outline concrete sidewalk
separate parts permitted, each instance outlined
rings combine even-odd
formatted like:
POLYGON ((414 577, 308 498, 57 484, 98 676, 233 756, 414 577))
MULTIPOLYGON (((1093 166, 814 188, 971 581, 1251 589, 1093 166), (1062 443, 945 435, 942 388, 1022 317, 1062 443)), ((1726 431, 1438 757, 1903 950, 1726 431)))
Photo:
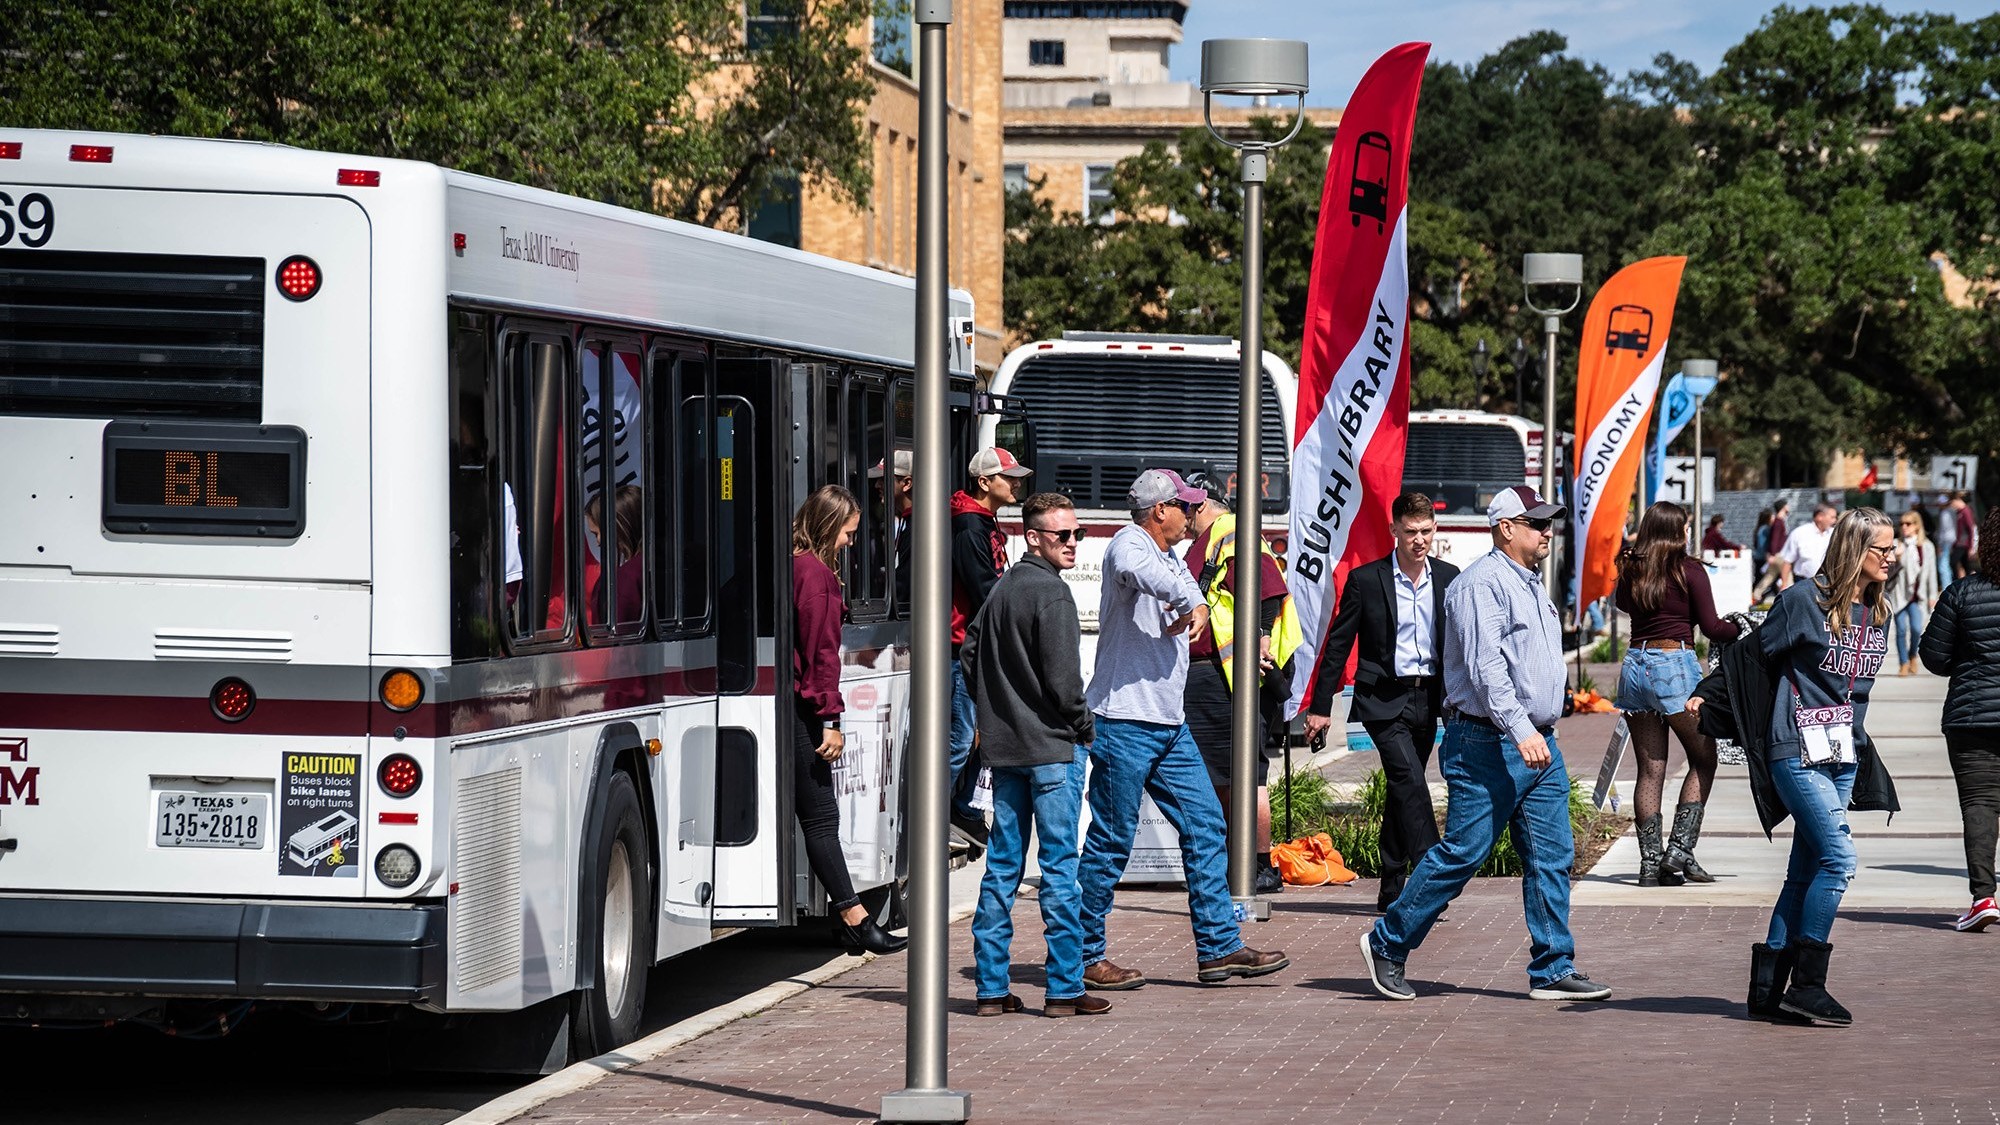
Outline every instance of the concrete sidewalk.
MULTIPOLYGON (((1216 988, 1197 985, 1184 896, 1168 890, 1122 890, 1110 933, 1113 959, 1150 974, 1146 989, 1114 995, 1107 1015, 1058 1021, 1041 1018, 1040 924, 1031 892, 1017 910, 1015 989, 1030 1011, 993 1019, 974 1018, 968 926, 953 926, 950 1082, 973 1095, 974 1120, 1015 1122, 1360 1121, 2000 1121, 2000 1055, 1990 1000, 2000 969, 2000 931, 1961 936, 1948 923, 1965 898, 1956 817, 1936 730, 1938 680, 1881 683, 1870 727, 1887 744, 1906 809, 1890 831, 1879 816, 1856 818, 1864 871, 1835 931, 1831 988, 1858 1016, 1854 1029, 1775 1027, 1743 1016, 1748 945, 1762 938, 1785 851, 1754 833, 1740 776, 1724 780, 1702 859, 1727 880, 1712 887, 1639 892, 1613 852, 1603 877, 1580 883, 1573 918, 1581 968, 1616 988, 1611 1003, 1566 1005, 1528 1001, 1518 881, 1476 880, 1408 966, 1417 1002, 1380 1001, 1364 978, 1355 939, 1373 920, 1374 885, 1287 890, 1247 940, 1292 954, 1289 971, 1216 988)), ((533 1109, 517 1120, 549 1123, 710 1120, 871 1121, 884 1093, 902 1086, 905 960, 894 957, 869 962, 775 1007, 533 1109)), ((1565 744, 1573 773, 1594 772, 1602 748, 1565 744)))

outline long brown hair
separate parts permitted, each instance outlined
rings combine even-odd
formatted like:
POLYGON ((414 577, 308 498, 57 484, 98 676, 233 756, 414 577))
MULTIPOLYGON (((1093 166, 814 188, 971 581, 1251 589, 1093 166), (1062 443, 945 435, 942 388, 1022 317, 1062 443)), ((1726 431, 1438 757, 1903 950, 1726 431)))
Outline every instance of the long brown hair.
POLYGON ((840 572, 837 556, 840 534, 848 519, 858 513, 859 507, 852 493, 840 485, 829 484, 821 487, 810 495, 795 514, 792 529, 792 548, 795 553, 812 554, 838 576, 840 572))
POLYGON ((1816 602, 1826 615, 1831 636, 1838 639, 1852 623, 1851 608, 1857 601, 1869 610, 1869 623, 1880 627, 1888 618, 1884 582, 1864 580, 1861 568, 1877 528, 1890 529, 1893 543, 1895 526, 1886 514, 1872 506, 1851 509, 1841 516, 1831 531, 1824 560, 1813 580, 1816 602))
POLYGON ((1989 507, 1980 525, 1978 564, 1979 572, 1990 582, 2000 586, 2000 506, 1989 507))
POLYGON ((1619 575, 1627 584, 1634 604, 1644 610, 1657 610, 1663 602, 1670 583, 1684 588, 1683 560, 1689 557, 1687 547, 1689 516, 1688 510, 1668 500, 1651 504, 1640 518, 1635 542, 1621 553, 1618 559, 1619 575))

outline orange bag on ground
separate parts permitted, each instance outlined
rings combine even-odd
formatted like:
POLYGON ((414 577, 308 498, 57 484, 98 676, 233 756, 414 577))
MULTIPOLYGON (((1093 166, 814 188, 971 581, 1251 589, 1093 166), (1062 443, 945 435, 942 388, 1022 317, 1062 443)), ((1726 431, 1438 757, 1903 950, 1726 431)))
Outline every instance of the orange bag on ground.
POLYGON ((1305 837, 1286 843, 1274 843, 1271 852, 1272 863, 1278 868, 1285 883, 1296 886, 1318 886, 1353 882, 1357 875, 1345 867, 1342 857, 1325 832, 1311 837, 1305 837))

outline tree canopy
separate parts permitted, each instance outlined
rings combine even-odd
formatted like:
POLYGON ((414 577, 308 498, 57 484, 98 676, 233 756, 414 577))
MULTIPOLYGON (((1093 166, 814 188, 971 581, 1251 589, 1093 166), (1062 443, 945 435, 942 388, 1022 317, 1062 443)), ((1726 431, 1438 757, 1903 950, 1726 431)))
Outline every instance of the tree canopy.
POLYGON ((752 26, 746 35, 743 0, 579 0, 525 4, 507 0, 197 0, 168 4, 115 0, 25 0, 0 23, 0 98, 10 125, 232 138, 424 161, 714 225, 790 179, 806 176, 859 201, 867 199, 871 170, 862 114, 872 89, 859 32, 873 0, 751 0, 752 26))
MULTIPOLYGON (((1689 256, 1668 359, 1716 357, 1729 377, 1710 405, 1708 428, 1734 484, 1815 482, 1833 450, 1978 453, 2000 470, 2000 385, 1987 366, 2000 341, 2000 114, 2000 15, 1972 21, 1849 6, 1775 10, 1707 76, 1670 55, 1623 79, 1570 56, 1560 34, 1536 31, 1473 63, 1428 66, 1411 157, 1410 251, 1414 406, 1475 406, 1540 415, 1539 319, 1523 308, 1519 266, 1526 251, 1578 251, 1592 280, 1655 253, 1689 256), (1515 356, 1523 363, 1527 404, 1515 404, 1515 356), (1486 341, 1486 378, 1474 379, 1474 348, 1486 341)), ((1115 170, 1112 221, 1091 224, 1018 193, 1009 201, 1008 327, 1026 338, 1077 328, 1238 333, 1240 206, 1231 153, 1194 129, 1172 150, 1156 144, 1115 170)), ((1328 135, 1310 128, 1273 162, 1265 262, 1267 346, 1296 361, 1328 135)), ((1580 311, 1566 319, 1558 418, 1569 416, 1580 311)))

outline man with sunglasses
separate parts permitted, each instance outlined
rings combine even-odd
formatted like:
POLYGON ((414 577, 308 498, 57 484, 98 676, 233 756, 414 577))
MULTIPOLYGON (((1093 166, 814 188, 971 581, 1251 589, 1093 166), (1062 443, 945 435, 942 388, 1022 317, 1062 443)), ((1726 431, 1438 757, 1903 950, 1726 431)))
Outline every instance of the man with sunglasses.
POLYGON ((1191 515, 1208 497, 1168 469, 1148 469, 1127 490, 1132 521, 1109 541, 1102 565, 1098 647, 1087 699, 1096 721, 1088 796, 1091 814, 1080 865, 1085 983, 1094 990, 1129 990, 1146 984, 1144 973, 1116 965, 1106 957, 1106 927, 1116 885, 1130 859, 1142 795, 1150 795, 1179 837, 1201 983, 1217 983, 1275 972, 1289 965, 1283 953, 1257 951, 1244 946, 1227 883, 1223 809, 1185 720, 1184 699, 1191 637, 1206 633, 1210 612, 1196 578, 1170 548, 1186 538, 1191 515))
POLYGON ((1547 556, 1562 506, 1548 503, 1526 485, 1500 490, 1487 509, 1495 549, 1467 566, 1445 594, 1444 663, 1446 730, 1438 757, 1449 792, 1445 836, 1418 861, 1401 893, 1359 941, 1371 982, 1379 994, 1396 1001, 1417 998, 1403 976, 1406 960, 1489 855, 1500 827, 1506 825, 1523 863, 1523 902, 1530 939, 1529 996, 1535 1000, 1578 1001, 1606 999, 1611 991, 1576 969, 1569 923, 1570 877, 1575 848, 1569 817, 1570 780, 1554 737, 1567 689, 1559 618, 1536 568, 1547 556))
POLYGON ((1046 491, 1030 497, 1021 505, 1026 553, 1003 576, 967 629, 960 659, 975 704, 982 756, 992 771, 994 803, 986 866, 972 928, 977 984, 977 1015, 997 1017, 1023 1008, 1009 990, 1012 909, 1021 879, 1030 828, 1039 842, 1040 904, 1047 944, 1045 1016, 1095 1015, 1110 1009, 1110 1003, 1085 991, 1077 877, 1079 820, 1085 780, 1086 749, 1094 740, 1093 716, 1086 705, 1080 666, 1080 632, 1076 603, 1060 573, 1075 567, 1077 547, 1084 534, 1068 496, 1046 491))

